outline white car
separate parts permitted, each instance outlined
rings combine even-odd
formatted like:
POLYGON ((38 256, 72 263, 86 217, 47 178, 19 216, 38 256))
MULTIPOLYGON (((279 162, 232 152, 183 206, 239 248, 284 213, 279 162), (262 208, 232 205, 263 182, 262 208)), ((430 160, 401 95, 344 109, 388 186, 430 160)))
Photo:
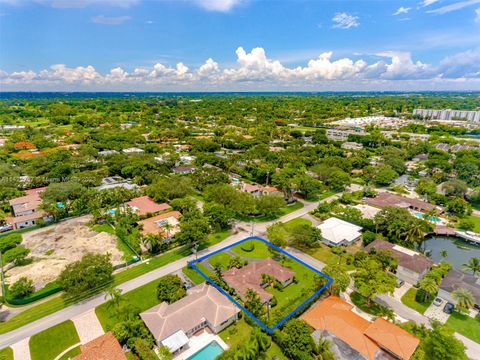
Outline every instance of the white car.
POLYGON ((443 301, 444 300, 438 297, 437 297, 433 300, 433 304, 436 306, 440 306, 442 303, 443 301))

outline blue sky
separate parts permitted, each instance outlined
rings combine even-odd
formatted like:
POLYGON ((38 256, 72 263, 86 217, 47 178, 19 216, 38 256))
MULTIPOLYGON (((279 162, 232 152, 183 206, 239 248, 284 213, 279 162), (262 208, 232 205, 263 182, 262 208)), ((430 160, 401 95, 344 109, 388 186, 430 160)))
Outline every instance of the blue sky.
POLYGON ((2 90, 325 90, 355 90, 480 89, 480 0, 355 1, 339 0, 175 0, 0 0, 0 85, 2 90))

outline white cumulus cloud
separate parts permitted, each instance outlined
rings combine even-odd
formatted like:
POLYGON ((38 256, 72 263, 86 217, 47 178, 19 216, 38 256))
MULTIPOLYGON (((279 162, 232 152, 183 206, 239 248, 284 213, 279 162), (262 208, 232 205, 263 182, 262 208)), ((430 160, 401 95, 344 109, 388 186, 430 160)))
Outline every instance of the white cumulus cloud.
POLYGON ((400 7, 395 13, 392 14, 395 16, 403 14, 407 14, 411 9, 410 7, 402 7, 404 6, 400 7))
POLYGON ((356 89, 372 90, 382 86, 388 89, 398 89, 399 83, 408 90, 408 86, 424 86, 427 90, 447 84, 456 88, 468 85, 469 89, 480 88, 480 48, 467 51, 444 58, 438 65, 428 64, 413 58, 411 53, 387 51, 377 53, 378 60, 363 59, 361 54, 355 54, 356 58, 338 57, 331 51, 324 52, 309 60, 303 66, 287 67, 278 60, 269 58, 263 47, 257 47, 248 51, 239 46, 236 50, 236 66, 221 67, 214 59, 209 58, 197 68, 190 68, 182 62, 172 65, 157 63, 149 67, 139 67, 129 70, 118 66, 103 74, 99 73, 92 65, 72 67, 62 64, 57 64, 38 72, 31 70, 7 72, 0 70, 0 86, 5 90, 96 90, 102 89, 119 91, 124 89, 153 90, 163 89, 190 90, 220 89, 227 90, 243 89, 247 90, 264 89, 316 89, 320 88, 329 90, 356 89))
POLYGON ((349 29, 354 27, 358 27, 360 25, 358 16, 351 15, 347 13, 343 12, 339 13, 336 13, 332 20, 334 23, 333 27, 336 28, 345 29, 349 29))
POLYGON ((193 0, 194 3, 206 10, 211 11, 224 12, 228 12, 234 8, 236 6, 245 1, 243 0, 193 0))
POLYGON ((475 11, 475 17, 474 21, 478 24, 480 24, 480 8, 477 8, 475 11))

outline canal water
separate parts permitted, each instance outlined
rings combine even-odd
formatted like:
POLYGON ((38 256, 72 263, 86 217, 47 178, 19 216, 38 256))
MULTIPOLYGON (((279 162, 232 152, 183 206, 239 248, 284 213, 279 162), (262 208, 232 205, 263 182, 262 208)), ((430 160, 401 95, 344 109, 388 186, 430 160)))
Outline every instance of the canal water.
POLYGON ((430 257, 436 264, 444 259, 440 254, 441 250, 446 250, 448 254, 446 261, 452 264, 454 268, 461 269, 462 264, 464 264, 468 262, 470 258, 475 257, 480 258, 480 245, 473 245, 461 239, 452 237, 431 237, 425 241, 424 245, 426 250, 430 250, 430 257))

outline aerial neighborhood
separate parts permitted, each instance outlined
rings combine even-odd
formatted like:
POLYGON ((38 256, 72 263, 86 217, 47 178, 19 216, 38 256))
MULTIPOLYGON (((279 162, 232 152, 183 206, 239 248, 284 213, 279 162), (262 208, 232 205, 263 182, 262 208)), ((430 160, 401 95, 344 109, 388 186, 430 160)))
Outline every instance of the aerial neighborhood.
POLYGON ((34 96, 11 94, 0 99, 0 245, 1 263, 0 358, 20 360, 113 360, 126 359, 225 360, 288 359, 444 360, 480 359, 480 105, 478 94, 456 95, 441 93, 363 95, 183 94, 103 95, 84 97, 40 93, 34 96))

